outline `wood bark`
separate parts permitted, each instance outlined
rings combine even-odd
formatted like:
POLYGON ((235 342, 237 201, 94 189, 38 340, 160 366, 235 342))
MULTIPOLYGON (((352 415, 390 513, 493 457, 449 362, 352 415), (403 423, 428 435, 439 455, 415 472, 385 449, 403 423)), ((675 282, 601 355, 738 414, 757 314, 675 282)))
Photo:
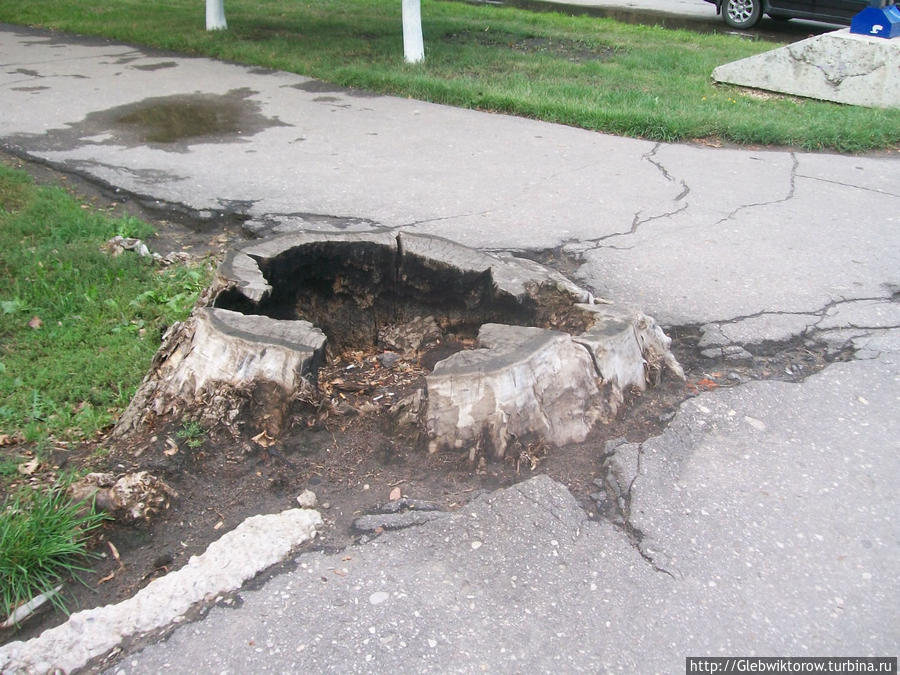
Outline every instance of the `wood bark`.
POLYGON ((167 334, 147 376, 114 431, 114 436, 122 436, 157 418, 178 419, 185 415, 207 426, 223 425, 235 434, 243 426, 251 433, 274 439, 282 429, 290 402, 307 387, 324 355, 325 335, 306 321, 280 321, 261 316, 245 315, 222 309, 203 307, 197 309, 186 322, 173 326, 167 334))

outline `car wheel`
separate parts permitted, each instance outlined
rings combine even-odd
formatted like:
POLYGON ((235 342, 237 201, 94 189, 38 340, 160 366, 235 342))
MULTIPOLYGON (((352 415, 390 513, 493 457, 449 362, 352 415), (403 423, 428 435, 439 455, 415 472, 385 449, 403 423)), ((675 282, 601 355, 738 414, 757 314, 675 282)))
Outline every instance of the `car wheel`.
POLYGON ((725 0, 722 7, 723 18, 726 24, 737 29, 748 29, 753 27, 760 21, 762 14, 761 0, 725 0))

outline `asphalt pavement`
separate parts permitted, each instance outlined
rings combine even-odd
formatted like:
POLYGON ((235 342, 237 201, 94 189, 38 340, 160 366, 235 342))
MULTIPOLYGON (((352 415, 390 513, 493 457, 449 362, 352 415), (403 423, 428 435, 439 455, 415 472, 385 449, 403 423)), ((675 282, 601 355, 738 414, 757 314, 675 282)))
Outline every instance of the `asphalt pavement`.
POLYGON ((640 308, 668 327, 692 327, 710 353, 769 353, 815 347, 854 355, 799 382, 759 380, 705 393, 684 403, 662 434, 639 444, 617 443, 612 466, 629 523, 590 520, 563 486, 543 476, 480 498, 451 516, 380 538, 346 552, 297 555, 296 567, 241 595, 240 607, 215 607, 201 620, 180 626, 168 639, 127 655, 109 672, 681 672, 686 655, 896 655, 900 637, 900 508, 896 489, 900 468, 900 195, 895 154, 862 156, 665 144, 605 135, 547 123, 341 89, 300 76, 0 25, 0 143, 4 148, 152 203, 214 222, 238 215, 252 231, 390 229, 441 235, 475 248, 536 253, 552 249, 575 266, 574 280, 611 300, 640 308), (206 110, 230 111, 200 135, 180 139, 122 120, 146 110, 206 110))

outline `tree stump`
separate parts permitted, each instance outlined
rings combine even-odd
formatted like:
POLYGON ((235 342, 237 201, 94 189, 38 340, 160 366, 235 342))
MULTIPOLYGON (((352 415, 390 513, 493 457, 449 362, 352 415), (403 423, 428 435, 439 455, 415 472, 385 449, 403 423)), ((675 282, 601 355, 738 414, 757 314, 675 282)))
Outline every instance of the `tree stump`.
POLYGON ((323 359, 327 334, 330 350, 419 352, 409 339, 411 325, 424 341, 438 342, 445 336, 477 336, 477 349, 461 351, 437 362, 418 390, 392 409, 395 417, 420 426, 431 449, 464 448, 500 459, 512 441, 563 445, 584 440, 595 424, 616 414, 629 387, 641 390, 656 382, 665 367, 683 379, 683 372, 669 349, 670 341, 650 316, 596 301, 591 294, 559 274, 527 259, 483 253, 438 237, 409 234, 292 232, 250 243, 231 252, 219 269, 216 284, 191 318, 169 330, 148 375, 114 432, 118 437, 158 419, 177 420, 184 415, 207 426, 223 425, 235 435, 247 432, 265 446, 285 429, 290 406, 298 398, 313 400, 317 366, 323 359))
POLYGON ((308 322, 300 320, 276 320, 265 316, 249 315, 212 307, 200 307, 187 321, 175 325, 168 331, 147 375, 114 431, 114 436, 121 436, 156 418, 175 418, 186 415, 210 426, 222 424, 236 434, 239 426, 249 425, 252 431, 274 438, 280 434, 290 402, 298 393, 309 389, 317 368, 324 358, 325 334, 308 322))

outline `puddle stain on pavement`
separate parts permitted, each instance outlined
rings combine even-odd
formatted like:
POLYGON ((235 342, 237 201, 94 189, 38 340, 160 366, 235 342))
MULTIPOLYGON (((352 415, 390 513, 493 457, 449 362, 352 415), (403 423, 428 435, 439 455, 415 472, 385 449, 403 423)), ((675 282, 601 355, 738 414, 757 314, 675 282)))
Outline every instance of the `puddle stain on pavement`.
POLYGON ((52 129, 38 136, 28 135, 28 145, 33 149, 47 151, 64 151, 74 149, 86 143, 132 147, 147 145, 166 151, 185 152, 194 144, 232 142, 254 135, 270 128, 288 125, 277 118, 262 115, 260 104, 252 99, 256 92, 248 88, 233 89, 225 94, 209 94, 201 93, 146 98, 140 101, 89 113, 81 121, 68 124, 66 128, 52 129))

